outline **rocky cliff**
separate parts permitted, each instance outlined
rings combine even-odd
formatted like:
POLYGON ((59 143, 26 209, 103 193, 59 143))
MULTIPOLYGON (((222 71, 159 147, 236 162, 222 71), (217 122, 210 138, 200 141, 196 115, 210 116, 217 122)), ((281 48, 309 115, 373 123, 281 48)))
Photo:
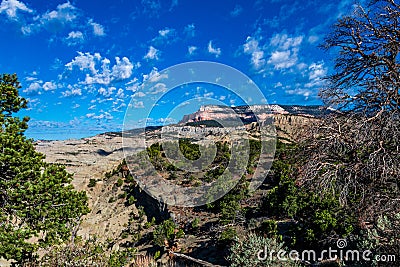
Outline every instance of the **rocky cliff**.
POLYGON ((223 121, 230 120, 236 120, 239 118, 246 123, 254 122, 258 120, 264 120, 275 115, 296 115, 308 117, 318 117, 330 112, 325 108, 317 105, 311 106, 287 105, 275 105, 263 105, 241 106, 233 107, 214 105, 201 106, 199 110, 191 114, 185 115, 179 124, 191 123, 195 122, 217 120, 223 121))

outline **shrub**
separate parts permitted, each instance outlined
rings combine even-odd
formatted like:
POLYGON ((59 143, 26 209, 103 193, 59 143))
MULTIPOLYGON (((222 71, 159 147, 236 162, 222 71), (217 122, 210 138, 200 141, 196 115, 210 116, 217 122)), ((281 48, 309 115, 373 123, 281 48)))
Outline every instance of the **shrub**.
POLYGON ((222 231, 218 239, 219 242, 224 243, 229 243, 237 238, 237 233, 234 227, 229 227, 222 231))
POLYGON ((230 253, 227 258, 230 263, 230 266, 235 267, 253 267, 264 266, 277 267, 286 266, 290 267, 293 266, 301 266, 298 264, 288 259, 287 261, 279 261, 275 254, 273 252, 271 259, 269 256, 272 251, 277 252, 281 250, 285 250, 283 242, 277 242, 277 240, 273 238, 269 238, 255 235, 257 234, 250 233, 242 238, 235 240, 230 249, 230 253), (262 257, 259 260, 258 256, 262 257), (265 256, 265 260, 263 259, 265 256))
POLYGON ((121 187, 123 185, 123 181, 120 177, 117 181, 116 185, 117 187, 121 187))
POLYGON ((92 179, 92 177, 89 181, 88 187, 95 187, 97 182, 97 180, 96 179, 92 179))
POLYGON ((131 196, 129 197, 127 202, 129 206, 134 204, 136 201, 135 197, 133 196, 131 196))
POLYGON ((177 227, 174 222, 170 219, 168 219, 157 226, 153 233, 153 238, 156 245, 160 246, 164 246, 164 242, 167 241, 168 243, 172 243, 175 239, 175 238, 179 238, 183 237, 184 233, 181 229, 177 232, 177 227))

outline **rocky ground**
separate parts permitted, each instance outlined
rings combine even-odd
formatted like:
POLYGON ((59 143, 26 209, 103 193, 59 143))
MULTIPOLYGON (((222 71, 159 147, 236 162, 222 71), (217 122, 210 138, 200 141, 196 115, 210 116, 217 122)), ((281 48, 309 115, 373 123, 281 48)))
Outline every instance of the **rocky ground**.
MULTIPOLYGON (((115 186, 122 173, 115 173, 107 176, 107 172, 114 171, 124 158, 124 147, 129 146, 129 152, 132 153, 141 150, 140 145, 144 138, 143 134, 133 134, 123 139, 120 133, 107 133, 77 140, 53 141, 37 141, 35 145, 37 150, 46 155, 46 161, 64 165, 69 172, 74 174, 73 183, 76 189, 86 191, 89 198, 89 204, 91 212, 82 219, 78 234, 84 238, 96 236, 101 240, 117 240, 113 246, 117 247, 125 242, 123 234, 129 224, 130 217, 140 217, 137 205, 126 205, 126 199, 118 197, 123 193, 124 186, 115 186), (88 186, 91 179, 97 181, 93 187, 88 186)), ((217 226, 217 217, 211 213, 200 209, 188 208, 165 207, 156 203, 147 197, 142 197, 146 200, 138 200, 139 204, 153 208, 146 210, 147 218, 138 222, 142 227, 144 222, 150 221, 150 217, 157 217, 157 213, 164 213, 160 218, 172 217, 181 228, 187 228, 196 217, 200 224, 195 236, 191 235, 185 236, 184 242, 180 243, 179 251, 183 251, 187 254, 194 255, 198 258, 211 259, 216 262, 221 248, 217 248, 210 245, 211 241, 210 236, 216 236, 225 229, 217 226)), ((315 119, 308 117, 286 114, 280 114, 275 116, 275 125, 279 136, 286 140, 291 140, 303 126, 315 119)), ((185 130, 189 134, 196 134, 201 136, 210 135, 209 129, 190 127, 185 130)), ((251 199, 241 205, 254 205, 267 191, 261 188, 251 199)), ((159 128, 147 135, 148 144, 154 142, 161 132, 159 128)), ((139 244, 145 253, 151 252, 151 246, 144 238, 139 244)), ((220 138, 225 134, 214 128, 215 133, 210 133, 220 138)), ((143 236, 152 231, 151 227, 147 229, 137 226, 142 229, 143 236)), ((181 128, 188 127, 183 125, 176 125, 177 129, 181 128)), ((255 127, 250 124, 248 127, 255 127)))

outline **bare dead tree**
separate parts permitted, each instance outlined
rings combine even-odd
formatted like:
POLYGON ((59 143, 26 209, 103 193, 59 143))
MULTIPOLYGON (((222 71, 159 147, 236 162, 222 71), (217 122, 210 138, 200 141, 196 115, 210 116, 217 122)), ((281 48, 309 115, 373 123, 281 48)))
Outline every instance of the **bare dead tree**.
MULTIPOLYGON (((308 129, 302 139, 300 157, 306 162, 300 167, 298 183, 322 195, 327 194, 337 195, 344 208, 356 216, 362 229, 375 223, 383 216, 398 218, 400 211, 400 101, 399 95, 400 83, 400 5, 391 0, 374 0, 365 7, 358 6, 352 14, 339 19, 326 39, 323 48, 338 53, 335 62, 335 73, 326 78, 327 84, 319 93, 326 105, 337 108, 338 112, 330 115, 308 129)), ((381 234, 381 245, 394 250, 400 247, 399 237, 400 233, 399 223, 394 223, 392 227, 383 230, 381 234)))
POLYGON ((382 111, 399 111, 400 101, 399 95, 400 81, 400 67, 399 63, 400 57, 400 5, 391 0, 373 0, 365 9, 361 6, 356 7, 353 14, 339 19, 321 47, 326 50, 339 50, 335 62, 335 73, 327 77, 327 86, 321 90, 320 94, 327 105, 333 106, 343 111, 349 111, 362 112, 368 115, 375 114, 382 111))

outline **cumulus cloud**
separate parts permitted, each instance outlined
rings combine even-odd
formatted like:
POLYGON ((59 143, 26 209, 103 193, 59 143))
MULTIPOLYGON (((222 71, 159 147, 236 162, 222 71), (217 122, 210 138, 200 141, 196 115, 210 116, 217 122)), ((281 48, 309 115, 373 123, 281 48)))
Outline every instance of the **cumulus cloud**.
POLYGON ((164 28, 166 29, 160 30, 159 31, 159 35, 162 37, 166 37, 171 34, 174 30, 175 29, 164 28))
POLYGON ((98 120, 112 120, 114 117, 108 112, 104 112, 98 115, 92 115, 88 118, 92 118, 98 120))
POLYGON ((69 33, 66 39, 67 44, 71 46, 79 44, 84 42, 84 36, 82 32, 80 31, 73 31, 69 33))
POLYGON ((160 51, 152 46, 150 46, 148 51, 146 55, 145 54, 144 59, 149 60, 159 60, 160 51))
POLYGON ((290 52, 292 51, 287 50, 285 51, 273 51, 268 61, 268 63, 274 65, 275 69, 283 69, 291 67, 295 65, 297 61, 297 52, 295 53, 290 52))
POLYGON ((115 87, 111 87, 105 88, 101 87, 98 91, 99 94, 105 97, 109 97, 113 95, 113 93, 116 89, 115 87))
POLYGON ((140 109, 138 108, 144 108, 144 104, 143 101, 139 101, 134 103, 134 108, 140 109))
POLYGON ((213 46, 213 45, 212 41, 209 41, 208 46, 208 51, 210 54, 214 54, 217 58, 218 57, 221 55, 221 49, 213 46))
POLYGON ((118 57, 116 57, 115 60, 116 60, 116 64, 113 66, 111 75, 114 79, 119 80, 127 79, 132 76, 132 71, 134 67, 127 57, 123 57, 122 60, 118 57))
POLYGON ((161 81, 162 79, 166 79, 168 78, 168 74, 166 73, 161 74, 159 73, 157 68, 154 67, 149 74, 144 74, 143 77, 143 82, 148 80, 149 81, 153 83, 155 83, 161 81))
POLYGON ((82 95, 82 90, 79 88, 71 88, 69 85, 69 90, 67 90, 63 92, 62 91, 62 95, 65 97, 80 96, 82 95))
POLYGON ((45 82, 42 87, 44 91, 53 91, 57 89, 57 85, 53 82, 45 82))
POLYGON ((303 36, 290 37, 286 34, 275 34, 270 41, 270 45, 273 49, 267 63, 273 65, 275 69, 285 69, 289 68, 293 66, 297 63, 298 59, 298 55, 299 47, 303 40, 303 36))
POLYGON ((29 95, 34 95, 41 94, 40 89, 42 88, 41 83, 41 81, 36 81, 38 82, 34 82, 29 85, 24 91, 23 89, 23 92, 29 95))
POLYGON ((150 93, 150 94, 154 94, 165 93, 167 91, 167 87, 166 84, 162 83, 158 83, 156 84, 149 89, 150 93))
POLYGON ((96 74, 97 72, 96 67, 95 69, 96 61, 102 60, 101 59, 101 55, 98 53, 92 54, 88 52, 84 53, 80 52, 78 52, 79 55, 77 56, 70 62, 65 65, 69 70, 72 70, 75 66, 79 68, 81 71, 86 70, 90 70, 91 74, 96 74))
POLYGON ((135 98, 139 98, 144 97, 147 95, 145 93, 141 92, 136 92, 133 96, 135 98))
POLYGON ((77 56, 70 62, 65 65, 67 69, 71 71, 75 68, 77 68, 85 74, 85 81, 84 83, 89 85, 96 84, 109 85, 110 83, 128 79, 132 76, 133 70, 135 67, 139 67, 140 65, 135 65, 126 57, 115 57, 115 64, 111 67, 111 61, 107 58, 102 56, 98 53, 93 54, 89 53, 78 52, 78 56, 77 56))
POLYGON ((20 2, 17 0, 3 0, 0 5, 0 14, 5 13, 9 19, 15 20, 18 18, 18 14, 17 13, 21 11, 24 12, 32 13, 34 11, 33 10, 27 7, 24 3, 20 2))

